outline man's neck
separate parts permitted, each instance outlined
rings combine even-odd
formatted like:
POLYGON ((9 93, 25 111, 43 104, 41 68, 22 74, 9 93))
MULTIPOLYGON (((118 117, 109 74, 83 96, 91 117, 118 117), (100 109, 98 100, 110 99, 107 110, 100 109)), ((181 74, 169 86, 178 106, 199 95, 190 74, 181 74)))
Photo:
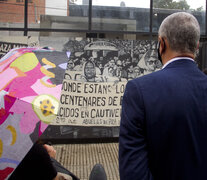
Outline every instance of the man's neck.
POLYGON ((167 63, 169 61, 174 58, 184 57, 188 57, 194 59, 195 59, 195 55, 191 53, 177 53, 179 52, 170 51, 170 52, 163 54, 163 65, 167 63))

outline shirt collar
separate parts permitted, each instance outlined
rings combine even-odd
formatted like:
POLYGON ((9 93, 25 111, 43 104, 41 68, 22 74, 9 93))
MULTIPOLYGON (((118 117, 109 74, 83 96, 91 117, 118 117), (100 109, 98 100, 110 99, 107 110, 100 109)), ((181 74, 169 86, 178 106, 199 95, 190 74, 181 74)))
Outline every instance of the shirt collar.
POLYGON ((176 57, 178 58, 174 58, 168 61, 167 63, 163 65, 162 69, 164 69, 166 66, 175 61, 184 59, 193 61, 193 62, 195 61, 191 58, 187 57, 176 57))

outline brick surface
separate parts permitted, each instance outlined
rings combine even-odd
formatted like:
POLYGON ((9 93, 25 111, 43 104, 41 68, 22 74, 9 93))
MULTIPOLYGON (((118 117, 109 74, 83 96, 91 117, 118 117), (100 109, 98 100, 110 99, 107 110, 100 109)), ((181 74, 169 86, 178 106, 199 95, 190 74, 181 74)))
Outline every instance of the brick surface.
MULTIPOLYGON (((9 1, 1 2, 0 3, 0 22, 13 23, 23 23, 24 21, 24 2, 16 2, 16 0, 7 0, 9 1)), ((40 15, 44 15, 45 13, 45 0, 32 0, 31 3, 28 3, 28 23, 37 23, 40 19, 40 15)))

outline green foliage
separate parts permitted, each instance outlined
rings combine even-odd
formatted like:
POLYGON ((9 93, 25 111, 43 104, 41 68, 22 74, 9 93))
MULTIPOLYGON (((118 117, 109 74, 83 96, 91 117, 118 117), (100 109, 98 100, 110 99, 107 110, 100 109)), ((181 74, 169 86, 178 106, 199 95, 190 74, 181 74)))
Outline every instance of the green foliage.
POLYGON ((200 7, 195 10, 198 11, 200 11, 198 12, 204 11, 203 6, 200 7))
POLYGON ((174 0, 154 0, 154 8, 161 8, 170 9, 174 9, 189 10, 190 8, 190 7, 187 2, 186 0, 172 1, 174 0))

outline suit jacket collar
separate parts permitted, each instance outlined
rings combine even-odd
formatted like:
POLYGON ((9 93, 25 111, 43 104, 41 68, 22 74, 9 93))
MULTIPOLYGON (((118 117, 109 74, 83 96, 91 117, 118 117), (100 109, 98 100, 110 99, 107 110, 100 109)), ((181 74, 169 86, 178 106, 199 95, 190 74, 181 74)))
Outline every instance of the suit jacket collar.
POLYGON ((196 65, 195 61, 191 58, 187 57, 177 57, 179 58, 174 58, 167 62, 162 68, 162 69, 167 68, 173 66, 177 64, 184 64, 182 63, 187 64, 185 63, 189 64, 193 64, 196 65))

